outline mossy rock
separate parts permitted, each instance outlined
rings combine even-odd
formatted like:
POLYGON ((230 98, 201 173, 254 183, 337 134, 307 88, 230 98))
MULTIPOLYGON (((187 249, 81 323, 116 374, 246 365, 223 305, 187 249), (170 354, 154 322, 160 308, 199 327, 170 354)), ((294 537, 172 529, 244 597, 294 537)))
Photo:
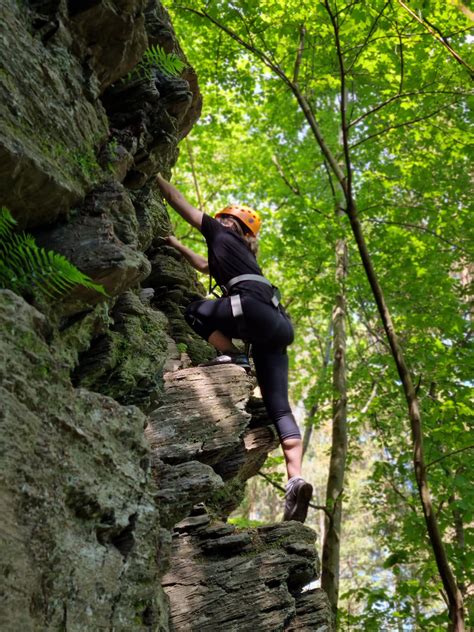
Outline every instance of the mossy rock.
POLYGON ((232 511, 234 511, 240 504, 244 498, 246 483, 238 478, 234 478, 226 482, 223 487, 215 492, 206 502, 206 506, 211 516, 215 519, 226 519, 232 511))
POLYGON ((133 292, 130 291, 119 297, 111 315, 114 323, 107 333, 96 338, 92 343, 89 349, 80 355, 79 364, 74 374, 74 383, 112 397, 122 404, 134 404, 145 410, 152 408, 160 399, 162 392, 162 372, 166 359, 169 339, 167 334, 168 324, 164 314, 143 304, 133 292))

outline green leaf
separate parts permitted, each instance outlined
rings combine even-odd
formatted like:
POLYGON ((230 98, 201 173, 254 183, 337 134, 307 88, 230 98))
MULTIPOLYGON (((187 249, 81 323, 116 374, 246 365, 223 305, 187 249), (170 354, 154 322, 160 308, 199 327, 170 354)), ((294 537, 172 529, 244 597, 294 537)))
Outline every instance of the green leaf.
POLYGON ((0 208, 0 234, 2 238, 0 245, 0 281, 1 285, 19 292, 30 292, 35 290, 44 295, 53 298, 63 295, 76 285, 80 285, 96 291, 106 297, 107 295, 102 285, 95 283, 86 275, 81 272, 62 255, 39 247, 31 235, 13 232, 16 223, 7 208, 0 208))

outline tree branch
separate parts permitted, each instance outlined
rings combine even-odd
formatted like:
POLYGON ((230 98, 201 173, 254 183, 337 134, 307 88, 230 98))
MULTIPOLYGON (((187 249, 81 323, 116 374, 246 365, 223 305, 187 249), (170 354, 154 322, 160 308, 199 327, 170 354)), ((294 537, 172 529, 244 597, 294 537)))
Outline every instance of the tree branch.
POLYGON ((386 8, 390 4, 390 0, 388 0, 381 9, 378 13, 374 21, 371 26, 367 35, 363 42, 360 46, 360 50, 356 54, 354 58, 347 69, 347 73, 349 74, 361 54, 365 49, 377 27, 378 22, 386 8))
POLYGON ((401 123, 389 126, 362 139, 351 145, 350 145, 349 149, 353 149, 358 146, 378 136, 386 133, 392 130, 397 129, 417 123, 423 120, 426 120, 434 116, 448 107, 454 105, 458 102, 457 100, 447 105, 445 105, 431 112, 426 115, 401 123))
POLYGON ((292 184, 287 177, 284 171, 282 166, 278 160, 277 155, 273 154, 271 159, 277 170, 279 175, 290 190, 294 195, 301 196, 301 192, 297 184, 292 184))
POLYGON ((432 461, 426 465, 426 469, 441 461, 454 455, 474 448, 474 445, 469 445, 444 455, 432 461))
POLYGON ((299 75, 302 57, 304 51, 306 30, 304 23, 300 29, 300 37, 298 49, 294 67, 293 79, 293 83, 297 84, 299 79, 299 75))
POLYGON ((378 224, 395 225, 418 230, 425 232, 455 248, 460 250, 465 253, 469 255, 471 254, 470 251, 438 234, 434 231, 430 229, 423 226, 418 225, 405 222, 401 222, 386 220, 381 220, 374 218, 363 218, 360 222, 368 222, 378 224))
POLYGON ((398 0, 398 2, 403 8, 406 11, 419 23, 426 29, 427 29, 432 36, 444 46, 455 60, 469 71, 471 77, 474 77, 474 69, 466 62, 461 57, 450 45, 438 29, 432 26, 425 20, 419 17, 416 12, 405 4, 402 0, 398 0))
POLYGON ((205 11, 199 11, 189 7, 179 6, 183 9, 196 15, 207 19, 217 27, 223 31, 247 50, 253 53, 256 57, 276 74, 293 93, 306 118, 312 132, 323 154, 329 163, 341 186, 345 191, 346 185, 345 176, 338 163, 334 155, 325 141, 318 123, 314 114, 306 98, 301 91, 298 84, 294 84, 277 63, 272 61, 268 55, 245 40, 231 29, 218 21, 205 11))
POLYGON ((413 512, 417 513, 416 511, 416 507, 398 488, 395 484, 389 477, 384 475, 384 479, 395 493, 398 496, 402 499, 413 512))
POLYGON ((402 94, 404 79, 404 60, 403 43, 401 34, 398 27, 398 23, 395 22, 395 27, 399 39, 400 55, 400 78, 398 94, 402 94))
POLYGON ((279 65, 275 62, 266 54, 251 43, 247 42, 239 35, 231 29, 217 20, 206 11, 199 11, 190 7, 180 6, 178 7, 182 9, 208 20, 247 50, 248 50, 258 57, 266 66, 275 72, 282 80, 287 85, 292 84, 286 75, 279 65))
POLYGON ((367 117, 393 102, 397 100, 413 96, 425 95, 434 94, 438 95, 441 94, 446 94, 464 96, 470 96, 470 93, 464 93, 457 91, 430 91, 421 90, 415 91, 402 93, 398 93, 394 95, 385 101, 372 108, 366 112, 362 114, 356 119, 349 123, 349 127, 356 125, 367 117))
POLYGON ((377 382, 373 382, 372 390, 368 399, 365 405, 362 407, 361 412, 362 414, 366 414, 372 402, 376 396, 377 394, 378 387, 378 383, 377 382))
POLYGON ((348 140, 347 109, 347 105, 348 97, 346 83, 346 75, 344 61, 339 34, 339 27, 337 19, 332 13, 329 5, 329 1, 325 0, 325 6, 330 18, 333 28, 339 66, 340 78, 340 106, 343 149, 346 168, 345 191, 347 199, 352 199, 352 171, 349 152, 348 140))

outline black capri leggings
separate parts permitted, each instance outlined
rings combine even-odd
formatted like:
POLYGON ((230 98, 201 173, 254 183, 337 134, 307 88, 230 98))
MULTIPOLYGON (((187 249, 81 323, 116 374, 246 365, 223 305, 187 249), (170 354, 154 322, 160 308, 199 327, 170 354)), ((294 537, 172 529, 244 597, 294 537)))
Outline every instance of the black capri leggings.
MULTIPOLYGON (((277 430, 280 440, 290 438, 302 438, 291 410, 288 397, 288 357, 285 348, 292 343, 294 337, 293 328, 286 314, 272 306, 248 295, 241 295, 242 306, 244 314, 244 331, 245 339, 252 343, 253 355, 258 382, 267 411, 277 430)), ((229 296, 218 299, 205 299, 191 303, 187 308, 185 314, 186 321, 200 336, 207 340, 214 331, 218 330, 230 338, 242 338, 242 331, 232 313, 229 296)))

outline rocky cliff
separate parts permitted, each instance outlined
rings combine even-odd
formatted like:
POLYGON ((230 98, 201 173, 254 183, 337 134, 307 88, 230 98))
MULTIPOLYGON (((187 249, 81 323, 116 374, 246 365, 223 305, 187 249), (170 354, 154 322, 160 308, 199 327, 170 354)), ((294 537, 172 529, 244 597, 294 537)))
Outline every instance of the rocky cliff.
POLYGON ((246 480, 256 473, 276 441, 259 400, 253 397, 254 381, 239 367, 201 368, 195 366, 214 352, 187 327, 183 317, 184 306, 204 293, 194 273, 163 238, 171 231, 168 215, 152 183, 156 170, 169 176, 178 155, 178 145, 200 115, 201 101, 196 75, 188 63, 180 76, 171 76, 155 65, 140 77, 134 71, 146 50, 155 44, 185 60, 165 10, 156 0, 28 0, 6 0, 0 6, 0 204, 9 208, 21 227, 31 230, 42 245, 61 253, 107 289, 108 300, 81 286, 57 303, 32 303, 8 290, 0 290, 1 471, 0 514, 1 554, 0 629, 13 632, 52 630, 176 631, 193 630, 329 630, 329 616, 323 593, 301 589, 319 573, 313 531, 294 522, 242 531, 225 522, 230 512, 241 502, 246 480))

